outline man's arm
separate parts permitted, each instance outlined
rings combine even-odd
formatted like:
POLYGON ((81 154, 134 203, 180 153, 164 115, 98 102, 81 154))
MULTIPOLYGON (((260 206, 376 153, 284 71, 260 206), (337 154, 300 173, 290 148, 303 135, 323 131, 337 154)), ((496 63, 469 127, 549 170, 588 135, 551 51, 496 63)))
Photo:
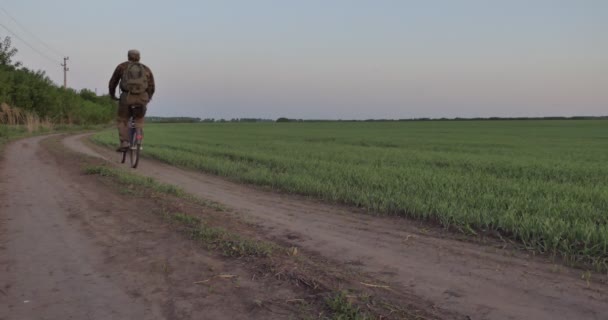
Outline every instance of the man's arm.
POLYGON ((148 94, 150 99, 151 99, 155 92, 155 83, 153 74, 151 70, 147 67, 146 67, 148 70, 148 77, 149 75, 148 82, 148 86, 146 90, 148 94))
POLYGON ((122 76, 122 64, 121 64, 116 67, 116 68, 109 82, 109 93, 111 97, 115 97, 116 89, 122 76))

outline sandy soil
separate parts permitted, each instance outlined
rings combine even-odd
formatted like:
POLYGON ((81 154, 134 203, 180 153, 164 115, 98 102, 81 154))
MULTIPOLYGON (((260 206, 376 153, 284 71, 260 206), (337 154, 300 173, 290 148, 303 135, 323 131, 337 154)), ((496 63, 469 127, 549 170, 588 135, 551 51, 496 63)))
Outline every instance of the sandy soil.
MULTIPOLYGON (((606 319, 608 314, 608 287, 605 275, 593 274, 590 282, 582 278, 583 270, 569 268, 540 257, 535 257, 520 251, 499 248, 495 245, 455 239, 454 235, 406 219, 379 217, 362 214, 359 210, 326 204, 298 196, 286 195, 236 183, 217 177, 174 167, 148 159, 143 159, 137 172, 180 187, 191 194, 221 203, 262 227, 266 235, 370 274, 388 283, 394 291, 430 301, 437 307, 474 319, 606 319)), ((55 201, 68 191, 44 183, 44 177, 53 172, 53 168, 41 169, 45 172, 36 173, 39 166, 45 167, 44 160, 30 153, 33 163, 28 165, 22 161, 28 149, 15 143, 9 151, 3 175, 21 187, 8 198, 11 211, 19 209, 26 213, 32 211, 27 207, 36 204, 30 200, 32 194, 39 195, 38 185, 44 186, 45 190, 54 189, 47 201, 55 201), (17 180, 22 180, 31 173, 30 182, 18 184, 17 180)), ((65 146, 76 151, 116 163, 118 157, 113 151, 93 146, 83 141, 86 135, 76 135, 63 140, 65 146)), ((13 238, 17 236, 28 222, 11 221, 13 238)), ((140 298, 138 310, 154 315, 157 311, 147 307, 144 300, 140 298)), ((82 206, 78 197, 60 202, 82 206)), ((102 292, 113 292, 112 287, 100 286, 102 292)), ((69 178, 64 176, 65 189, 71 186, 69 178)), ((34 299, 12 293, 20 300, 34 299)), ((121 299, 120 295, 109 294, 114 299, 121 299)), ((24 267, 33 262, 23 262, 24 267)), ((53 177, 62 176, 59 171, 53 177)))

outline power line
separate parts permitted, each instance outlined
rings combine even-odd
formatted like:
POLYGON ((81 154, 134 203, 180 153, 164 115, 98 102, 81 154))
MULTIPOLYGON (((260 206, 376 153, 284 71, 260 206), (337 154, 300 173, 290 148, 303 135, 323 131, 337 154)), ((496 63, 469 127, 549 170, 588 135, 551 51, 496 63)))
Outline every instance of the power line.
POLYGON ((54 58, 52 58, 46 54, 37 49, 28 42, 26 41, 10 29, 1 23, 0 22, 0 27, 4 28, 6 30, 16 38, 23 42, 25 44, 34 51, 43 57, 54 63, 58 63, 59 61, 54 58))
POLYGON ((62 53, 50 46, 39 37, 30 31, 7 11, 5 8, 0 7, 0 9, 24 31, 39 42, 45 47, 51 51, 52 51, 60 56, 64 56, 62 53))

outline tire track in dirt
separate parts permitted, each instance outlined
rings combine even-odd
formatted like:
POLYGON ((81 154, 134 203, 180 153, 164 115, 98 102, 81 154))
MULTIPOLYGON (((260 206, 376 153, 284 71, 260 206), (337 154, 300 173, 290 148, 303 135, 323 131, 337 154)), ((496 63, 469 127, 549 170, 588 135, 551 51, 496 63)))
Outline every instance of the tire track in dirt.
POLYGON ((1 172, 0 197, 1 201, 2 239, 0 283, 5 296, 0 296, 0 319, 111 319, 134 319, 138 318, 161 319, 159 311, 141 301, 135 301, 117 285, 95 271, 95 265, 101 264, 104 258, 101 253, 87 237, 75 230, 67 216, 71 212, 90 208, 79 191, 62 170, 40 156, 38 146, 43 137, 36 137, 13 143, 7 146, 1 172))
POLYGON ((216 252, 201 249, 200 245, 171 228, 168 223, 152 212, 159 210, 158 204, 147 199, 122 195, 97 179, 83 175, 80 166, 82 162, 71 154, 66 155, 59 151, 48 152, 49 145, 40 145, 48 136, 14 141, 5 148, 0 164, 0 320, 43 319, 261 319, 296 319, 319 313, 310 307, 286 302, 287 299, 306 297, 307 291, 271 277, 255 277, 244 261, 222 257, 216 252), (230 274, 230 280, 218 279, 218 274, 230 274), (195 284, 204 279, 209 283, 195 284))
MULTIPOLYGON (((519 252, 497 249, 491 246, 454 240, 450 237, 441 236, 440 232, 417 227, 417 223, 405 219, 368 216, 354 209, 325 204, 301 197, 275 193, 228 181, 214 176, 182 169, 144 158, 136 172, 177 186, 194 195, 224 204, 263 227, 269 235, 304 249, 358 268, 390 284, 393 289, 431 301, 438 307, 467 315, 474 319, 604 319, 608 313, 608 288, 605 278, 589 283, 581 279, 582 271, 561 266, 519 252)), ((73 150, 116 163, 118 156, 111 150, 91 146, 83 141, 87 134, 67 137, 63 143, 73 150)))

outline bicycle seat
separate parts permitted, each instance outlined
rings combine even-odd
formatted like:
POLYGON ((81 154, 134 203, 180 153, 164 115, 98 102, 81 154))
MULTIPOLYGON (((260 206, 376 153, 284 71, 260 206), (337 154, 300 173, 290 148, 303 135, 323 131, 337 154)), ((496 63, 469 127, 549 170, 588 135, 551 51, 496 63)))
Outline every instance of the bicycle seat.
POLYGON ((131 115, 138 117, 144 113, 144 107, 141 105, 131 105, 129 110, 131 115))

